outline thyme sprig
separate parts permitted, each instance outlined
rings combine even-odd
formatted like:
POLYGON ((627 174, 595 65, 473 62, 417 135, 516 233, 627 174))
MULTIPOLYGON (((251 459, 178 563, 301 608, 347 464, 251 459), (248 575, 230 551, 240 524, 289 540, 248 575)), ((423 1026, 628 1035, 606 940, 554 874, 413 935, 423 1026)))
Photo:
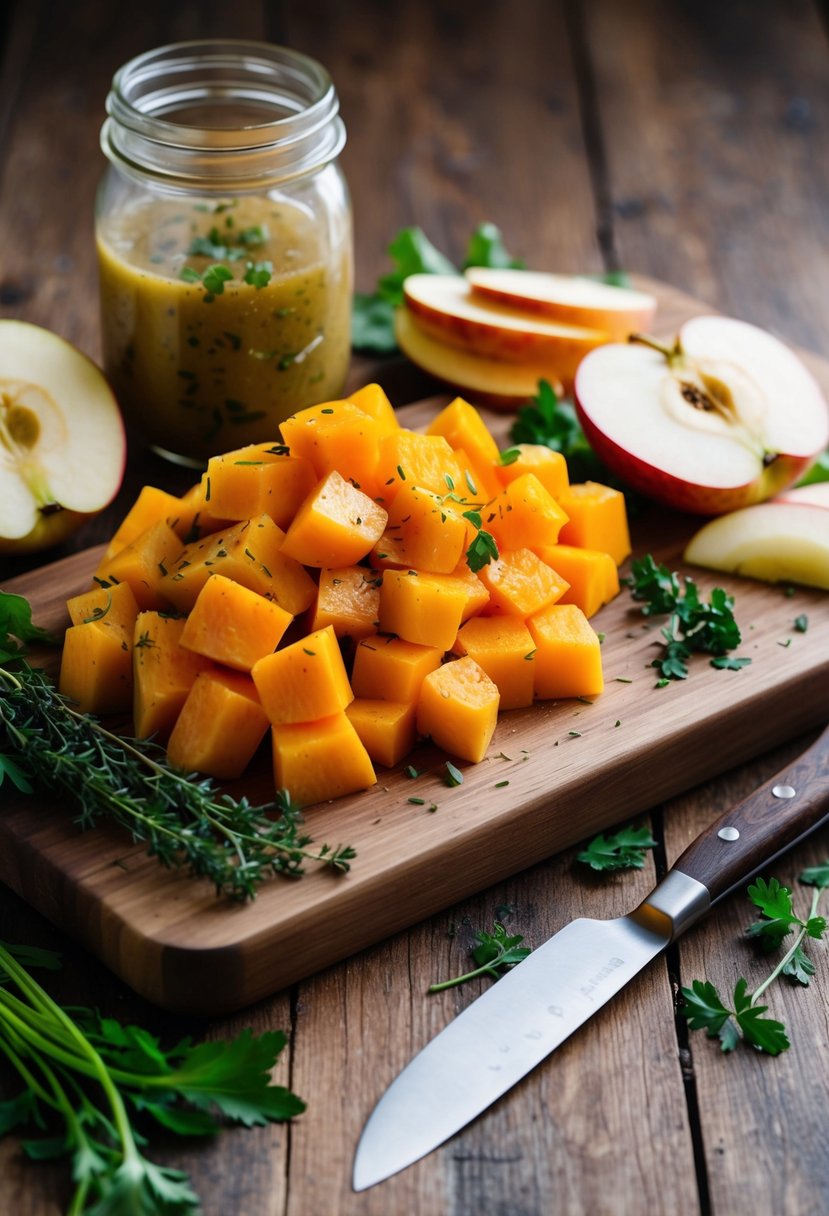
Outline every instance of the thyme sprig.
POLYGON ((285 790, 278 791, 274 802, 258 806, 218 791, 212 781, 176 772, 165 763, 162 749, 154 743, 117 737, 93 717, 75 710, 41 671, 18 659, 14 673, 0 665, 0 744, 19 772, 36 784, 68 798, 79 808, 78 822, 84 830, 111 821, 123 827, 167 868, 183 869, 212 882, 217 892, 242 901, 254 897, 258 886, 270 875, 301 876, 306 862, 315 862, 345 873, 356 853, 350 845, 310 847, 313 839, 304 832, 300 809, 285 790))

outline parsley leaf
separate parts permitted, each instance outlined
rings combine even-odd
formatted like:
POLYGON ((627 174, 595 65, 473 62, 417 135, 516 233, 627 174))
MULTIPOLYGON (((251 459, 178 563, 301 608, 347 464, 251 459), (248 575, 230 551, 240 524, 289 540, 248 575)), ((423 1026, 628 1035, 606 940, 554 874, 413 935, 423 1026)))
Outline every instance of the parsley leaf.
POLYGON ((470 952, 476 965, 475 969, 452 979, 432 984, 427 992, 437 992, 456 986, 483 975, 488 975, 497 980, 501 974, 526 958, 531 952, 531 948, 522 946, 523 935, 508 935, 502 922, 495 921, 493 934, 480 929, 476 934, 476 945, 471 948, 470 952))
POLYGON ((483 267, 505 269, 525 269, 526 265, 522 260, 514 258, 505 247, 500 229, 492 222, 484 222, 475 229, 469 241, 462 269, 474 267, 483 267))
POLYGON ((577 860, 597 871, 610 871, 629 868, 643 868, 646 850, 654 847, 657 843, 646 827, 638 828, 630 825, 609 836, 599 833, 577 856, 577 860))
POLYGON ((805 475, 798 481, 797 485, 802 486, 829 481, 829 449, 820 455, 805 475))
POLYGON ((499 553, 495 538, 484 528, 480 528, 466 551, 466 561, 471 571, 477 572, 492 561, 498 559, 499 553))
POLYGON ((24 597, 9 592, 0 592, 0 664, 23 655, 29 642, 41 642, 56 646, 60 642, 54 635, 32 623, 31 607, 24 597))
POLYGON ((761 940, 764 948, 768 951, 778 948, 795 924, 801 924, 800 919, 793 913, 791 891, 786 887, 781 885, 776 878, 771 878, 768 883, 762 878, 758 878, 748 889, 748 894, 752 902, 762 913, 763 919, 753 923, 747 928, 747 935, 761 940))
POLYGON ((260 289, 268 285, 271 281, 273 270, 273 265, 270 261, 256 262, 247 262, 246 267, 246 271, 243 277, 243 282, 256 288, 260 289))
POLYGON ((558 395, 547 380, 539 380, 537 394, 528 405, 519 409, 509 434, 512 443, 544 445, 566 457, 572 481, 598 480, 610 484, 610 476, 588 443, 572 405, 559 400, 558 395))

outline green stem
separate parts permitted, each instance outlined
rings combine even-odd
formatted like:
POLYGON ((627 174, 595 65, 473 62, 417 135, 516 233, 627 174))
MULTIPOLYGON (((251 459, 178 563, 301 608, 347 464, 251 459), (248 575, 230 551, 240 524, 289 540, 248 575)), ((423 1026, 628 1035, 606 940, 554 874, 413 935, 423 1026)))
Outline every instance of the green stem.
MULTIPOLYGON (((793 944, 779 962, 764 982, 755 989, 751 996, 750 1001, 751 1006, 755 1006, 760 998, 772 983, 777 979, 800 946, 807 934, 806 925, 803 925, 793 944)), ((822 889, 818 888, 813 893, 808 920, 816 915, 818 905, 822 889)))
POLYGON ((491 974, 493 978, 498 979, 497 962, 493 962, 481 966, 469 972, 457 977, 430 985, 426 992, 435 993, 456 986, 485 974, 491 974))

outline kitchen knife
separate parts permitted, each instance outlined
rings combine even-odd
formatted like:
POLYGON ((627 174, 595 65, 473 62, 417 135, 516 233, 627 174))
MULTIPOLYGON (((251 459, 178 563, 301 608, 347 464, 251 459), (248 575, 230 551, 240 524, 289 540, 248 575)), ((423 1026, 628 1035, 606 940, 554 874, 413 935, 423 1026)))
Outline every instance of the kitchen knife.
POLYGON ((692 842, 652 893, 631 914, 608 921, 577 918, 504 975, 445 1028, 399 1073, 370 1115, 357 1148, 352 1187, 358 1192, 386 1179, 426 1155, 456 1133, 525 1076, 611 998, 671 942, 737 886, 821 825, 829 816, 829 726, 814 744, 789 766, 708 827, 692 842))

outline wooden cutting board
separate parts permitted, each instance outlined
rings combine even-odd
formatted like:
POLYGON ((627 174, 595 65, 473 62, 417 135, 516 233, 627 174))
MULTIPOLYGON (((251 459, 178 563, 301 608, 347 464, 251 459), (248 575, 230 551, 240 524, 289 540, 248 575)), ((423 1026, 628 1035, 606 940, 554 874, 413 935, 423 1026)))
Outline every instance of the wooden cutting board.
MULTIPOLYGON (((547 702, 502 714, 486 760, 476 766, 463 764, 464 784, 451 788, 444 784, 445 757, 426 744, 407 760, 423 774, 411 780, 403 769, 379 770, 379 784, 367 792, 306 810, 307 827, 317 842, 354 845, 358 855, 348 876, 310 870, 301 881, 273 880, 246 907, 215 899, 211 886, 166 872, 118 830, 77 831, 71 808, 43 798, 12 796, 4 785, 0 818, 0 878, 53 922, 79 939, 140 994, 171 1010, 215 1015, 249 1004, 563 849, 824 722, 829 716, 829 596, 800 588, 789 594, 783 588, 691 570, 704 591, 721 584, 733 594, 744 640, 738 652, 753 659, 741 672, 713 670, 702 656, 694 659, 689 679, 658 689, 650 663, 657 652, 660 622, 646 622, 626 590, 592 620, 603 640, 606 691, 592 704, 579 701, 547 702), (792 622, 803 613, 809 618, 808 632, 796 632, 792 622)), ((57 631, 66 625, 65 599, 87 587, 100 550, 96 548, 12 580, 3 588, 29 597, 37 623, 57 631)), ((656 511, 633 524, 634 551, 652 553, 677 569, 684 542, 696 525, 686 518, 656 511)), ((440 405, 432 400, 400 411, 405 425, 421 425, 440 405)), ((255 799, 271 797, 265 757, 248 785, 255 799)), ((671 319, 701 308, 674 293, 671 319)), ((829 394, 829 365, 811 356, 809 363, 829 394)), ((487 418, 504 435, 507 419, 487 418)))

